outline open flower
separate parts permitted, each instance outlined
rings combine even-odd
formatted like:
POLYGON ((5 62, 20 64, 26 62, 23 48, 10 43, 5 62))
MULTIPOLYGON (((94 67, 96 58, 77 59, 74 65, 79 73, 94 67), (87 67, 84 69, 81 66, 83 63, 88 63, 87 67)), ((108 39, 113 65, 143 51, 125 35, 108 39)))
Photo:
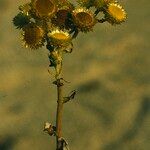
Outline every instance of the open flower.
POLYGON ((33 23, 31 23, 27 25, 23 28, 23 41, 25 45, 25 47, 28 47, 32 49, 37 49, 42 46, 43 46, 44 42, 44 30, 40 27, 33 23))
POLYGON ((69 33, 65 31, 57 29, 53 30, 53 31, 48 33, 48 36, 52 45, 59 47, 64 47, 69 45, 71 41, 71 37, 69 33))
POLYGON ((87 32, 92 30, 94 25, 95 25, 96 21, 96 20, 92 12, 87 9, 83 8, 77 8, 79 9, 75 9, 72 14, 74 22, 76 26, 79 30, 83 32, 87 32))
POLYGON ((110 3, 110 5, 109 3, 105 13, 105 17, 108 22, 112 24, 119 24, 123 22, 124 22, 127 17, 127 15, 125 11, 122 6, 116 3, 110 3))
POLYGON ((32 5, 34 9, 37 16, 42 17, 46 17, 50 18, 56 13, 57 9, 57 5, 55 1, 56 0, 32 0, 32 5))

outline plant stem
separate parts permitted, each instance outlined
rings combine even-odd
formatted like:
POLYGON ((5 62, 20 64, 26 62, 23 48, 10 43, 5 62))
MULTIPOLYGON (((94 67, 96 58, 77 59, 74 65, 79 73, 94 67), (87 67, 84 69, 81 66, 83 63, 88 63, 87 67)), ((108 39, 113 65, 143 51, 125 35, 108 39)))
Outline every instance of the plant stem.
POLYGON ((63 93, 62 89, 63 91, 63 83, 59 80, 61 79, 57 79, 56 81, 57 89, 57 99, 58 97, 57 103, 57 107, 56 122, 56 135, 57 133, 56 140, 56 150, 63 150, 63 144, 61 139, 62 137, 62 121, 63 105, 63 96, 62 91, 63 93))

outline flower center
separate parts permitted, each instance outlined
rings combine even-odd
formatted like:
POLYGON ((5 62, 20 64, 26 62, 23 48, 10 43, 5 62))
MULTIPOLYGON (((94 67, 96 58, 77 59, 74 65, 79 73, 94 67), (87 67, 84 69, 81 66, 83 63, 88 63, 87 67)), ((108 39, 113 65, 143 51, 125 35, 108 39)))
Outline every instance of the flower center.
POLYGON ((109 13, 114 17, 119 20, 125 19, 124 18, 125 16, 123 10, 120 8, 116 6, 111 5, 108 10, 109 10, 109 13))
POLYGON ((25 33, 24 37, 25 41, 29 44, 34 44, 38 43, 42 36, 43 32, 39 27, 34 27, 30 26, 32 27, 28 27, 25 29, 25 33))
POLYGON ((86 24, 91 24, 93 20, 90 14, 89 14, 85 12, 79 12, 81 13, 77 13, 76 16, 77 20, 82 24, 88 25, 86 24))
POLYGON ((54 33, 52 36, 53 38, 61 40, 67 40, 68 38, 69 37, 62 33, 54 33))

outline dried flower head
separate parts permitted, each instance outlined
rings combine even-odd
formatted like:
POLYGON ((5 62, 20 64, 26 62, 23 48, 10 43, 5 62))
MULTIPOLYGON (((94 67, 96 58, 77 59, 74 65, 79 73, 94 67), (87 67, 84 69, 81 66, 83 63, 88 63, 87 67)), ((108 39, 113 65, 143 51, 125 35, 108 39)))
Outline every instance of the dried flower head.
POLYGON ((32 5, 34 9, 37 16, 42 17, 46 17, 50 18, 56 13, 57 9, 57 5, 55 1, 53 0, 32 0, 32 5))
POLYGON ((44 30, 40 27, 33 23, 31 23, 27 25, 23 28, 23 41, 26 47, 28 47, 32 49, 37 49, 42 46, 43 46, 44 42, 44 30))
POLYGON ((79 9, 75 9, 72 14, 74 22, 78 29, 83 32, 87 32, 92 30, 94 25, 95 25, 96 21, 96 20, 93 14, 90 10, 83 8, 77 8, 79 9))
POLYGON ((112 24, 119 24, 123 22, 124 22, 127 17, 127 15, 125 11, 122 6, 116 3, 111 3, 109 4, 108 5, 108 6, 106 10, 105 16, 107 21, 112 24))
POLYGON ((52 45, 59 47, 64 47, 69 45, 71 41, 71 37, 69 33, 65 31, 57 29, 53 30, 53 31, 48 33, 48 36, 52 45))

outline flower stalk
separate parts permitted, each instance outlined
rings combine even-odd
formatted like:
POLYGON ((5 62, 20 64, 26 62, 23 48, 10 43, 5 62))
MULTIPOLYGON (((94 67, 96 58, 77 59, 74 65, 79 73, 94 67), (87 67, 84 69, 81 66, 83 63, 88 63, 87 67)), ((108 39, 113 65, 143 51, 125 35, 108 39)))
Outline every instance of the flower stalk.
POLYGON ((61 79, 57 79, 54 83, 57 87, 57 106, 56 121, 56 150, 62 150, 63 148, 63 144, 61 140, 62 136, 62 124, 63 108, 63 88, 64 84, 62 83, 61 79))
POLYGON ((13 22, 14 26, 18 29, 22 31, 22 39, 25 47, 36 50, 45 45, 48 51, 49 67, 53 67, 55 70, 55 81, 52 83, 56 85, 57 91, 57 101, 56 122, 55 126, 50 123, 46 122, 44 125, 44 130, 51 136, 56 136, 56 150, 62 150, 66 149, 69 150, 67 141, 63 138, 62 129, 63 107, 64 104, 74 99, 76 92, 75 90, 71 92, 68 96, 64 97, 63 92, 64 82, 66 82, 61 76, 62 71, 63 55, 67 53, 71 53, 73 50, 73 39, 77 38, 80 33, 87 33, 93 30, 95 25, 99 23, 104 23, 106 22, 112 25, 122 24, 126 19, 127 15, 123 7, 115 0, 77 0, 78 6, 68 1, 70 0, 30 0, 30 2, 23 5, 19 7, 19 13, 14 17, 13 22), (101 15, 103 17, 97 17, 101 15), (94 9, 89 9, 92 7, 94 9))

